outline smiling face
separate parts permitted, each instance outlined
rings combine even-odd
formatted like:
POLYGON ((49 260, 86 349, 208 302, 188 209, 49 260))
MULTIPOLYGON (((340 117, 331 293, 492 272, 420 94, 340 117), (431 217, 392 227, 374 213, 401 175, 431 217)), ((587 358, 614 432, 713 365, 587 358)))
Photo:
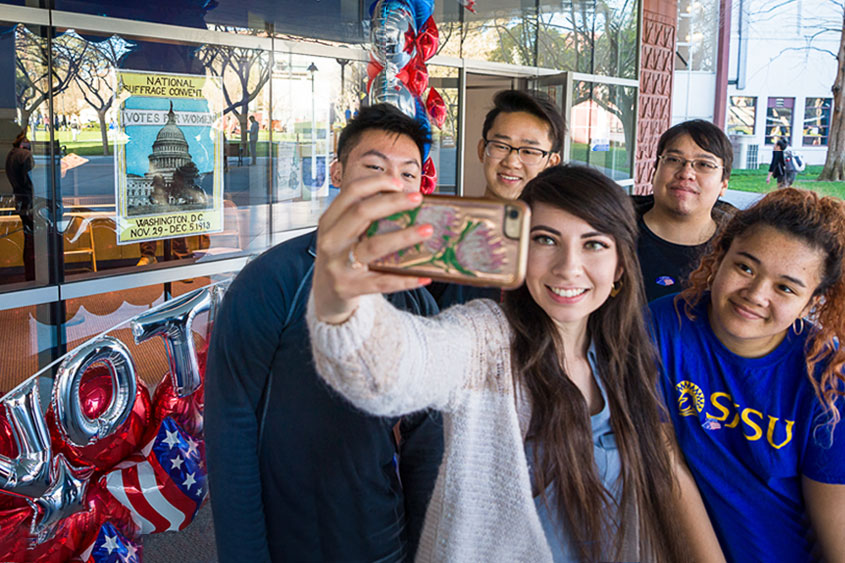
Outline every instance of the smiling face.
POLYGON ((342 189, 344 183, 368 176, 385 175, 400 180, 404 192, 419 192, 421 179, 421 157, 419 149, 415 142, 407 135, 392 133, 377 129, 371 129, 362 133, 354 147, 349 151, 344 164, 339 161, 333 162, 330 170, 332 183, 342 189))
POLYGON ((669 165, 662 160, 658 164, 653 181, 655 208, 674 215, 699 217, 703 220, 709 220, 712 208, 719 197, 723 195, 728 185, 728 178, 723 179, 723 163, 722 159, 703 149, 687 134, 683 134, 667 144, 661 156, 673 156, 688 160, 701 160, 708 161, 719 167, 707 173, 696 172, 690 163, 685 163, 680 168, 669 165))
MULTIPOLYGON (((483 165, 486 184, 485 197, 495 199, 512 200, 518 198, 527 183, 543 170, 560 162, 560 154, 554 153, 546 156, 539 164, 527 166, 520 161, 517 151, 513 151, 506 157, 498 159, 486 156, 484 138, 478 144, 478 155, 483 165)), ((548 123, 532 114, 525 112, 503 112, 497 115, 487 133, 487 141, 500 141, 514 147, 533 147, 545 151, 550 151, 552 147, 551 128, 548 123)))
POLYGON ((611 236, 597 231, 583 219, 550 205, 539 203, 532 207, 531 230, 526 277, 526 286, 534 300, 546 313, 559 328, 573 334, 585 329, 590 314, 599 308, 608 298, 613 283, 621 277, 622 272, 618 262, 616 243, 611 236))
POLYGON ((813 295, 821 280, 824 257, 823 251, 787 233, 766 225, 762 225, 752 229, 734 240, 715 274, 711 288, 710 325, 718 339, 730 350, 743 357, 761 357, 775 349, 783 339, 792 323, 807 314, 817 300, 813 295))

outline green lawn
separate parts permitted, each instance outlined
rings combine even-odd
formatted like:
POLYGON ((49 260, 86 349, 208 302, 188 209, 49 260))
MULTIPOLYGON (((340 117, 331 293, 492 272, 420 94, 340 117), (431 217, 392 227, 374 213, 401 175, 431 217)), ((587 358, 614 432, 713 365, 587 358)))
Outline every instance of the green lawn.
MULTIPOLYGON (((766 184, 767 167, 756 170, 734 170, 729 181, 729 189, 760 193, 766 193, 777 188, 776 182, 773 178, 770 184, 766 184)), ((823 195, 829 195, 845 199, 845 182, 841 181, 835 182, 821 182, 816 180, 823 167, 819 166, 808 166, 803 172, 799 173, 793 187, 811 190, 823 195)))

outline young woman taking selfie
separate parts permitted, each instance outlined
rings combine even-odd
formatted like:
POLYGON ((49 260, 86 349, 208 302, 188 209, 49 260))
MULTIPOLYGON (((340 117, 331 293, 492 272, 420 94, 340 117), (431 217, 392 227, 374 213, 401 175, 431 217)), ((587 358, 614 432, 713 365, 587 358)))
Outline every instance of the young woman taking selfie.
POLYGON ((361 264, 425 240, 432 232, 426 225, 361 240, 371 221, 419 205, 419 196, 397 193, 387 180, 371 178, 340 194, 320 222, 309 321, 316 365, 325 381, 359 407, 374 414, 395 415, 432 407, 443 411, 445 449, 437 483, 428 510, 417 561, 691 561, 693 555, 707 554, 718 562, 722 555, 688 471, 672 454, 662 427, 657 387, 656 357, 643 320, 644 298, 635 251, 636 223, 629 199, 621 188, 594 169, 561 165, 544 171, 527 186, 522 197, 532 211, 526 283, 506 295, 502 306, 484 299, 451 308, 434 318, 421 318, 395 310, 379 294, 422 285, 428 281, 370 271, 361 264))
POLYGON ((690 279, 690 287, 677 296, 668 296, 652 303, 654 330, 663 365, 662 389, 677 433, 677 440, 693 473, 727 559, 740 561, 845 561, 845 436, 841 424, 844 353, 840 345, 845 329, 845 208, 840 200, 790 188, 771 193, 733 218, 690 279))

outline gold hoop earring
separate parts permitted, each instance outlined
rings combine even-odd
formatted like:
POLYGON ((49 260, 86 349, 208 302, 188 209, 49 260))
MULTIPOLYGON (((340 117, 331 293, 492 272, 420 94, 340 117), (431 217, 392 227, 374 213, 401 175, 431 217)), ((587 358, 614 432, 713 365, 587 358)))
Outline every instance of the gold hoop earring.
POLYGON ((796 335, 801 335, 804 329, 804 321, 803 317, 800 317, 794 321, 792 327, 796 335), (798 326, 801 328, 796 328, 796 322, 797 324, 800 320, 800 324, 798 326))
POLYGON ((615 297, 620 293, 622 286, 622 282, 619 280, 613 282, 612 287, 611 285, 610 297, 615 297))

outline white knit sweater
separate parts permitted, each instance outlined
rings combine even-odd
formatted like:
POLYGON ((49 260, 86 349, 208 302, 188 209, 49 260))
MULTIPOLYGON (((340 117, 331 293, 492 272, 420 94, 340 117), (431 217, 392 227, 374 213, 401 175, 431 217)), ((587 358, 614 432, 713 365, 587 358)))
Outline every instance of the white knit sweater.
POLYGON ((445 446, 443 460, 428 510, 416 561, 493 562, 544 562, 552 558, 532 497, 523 440, 530 418, 530 406, 514 392, 510 355, 511 329, 500 308, 490 300, 479 300, 451 308, 433 318, 423 318, 397 310, 379 295, 362 297, 355 313, 341 326, 317 322, 311 296, 307 316, 316 368, 325 381, 359 408, 377 415, 399 415, 430 407, 443 412, 445 446))

